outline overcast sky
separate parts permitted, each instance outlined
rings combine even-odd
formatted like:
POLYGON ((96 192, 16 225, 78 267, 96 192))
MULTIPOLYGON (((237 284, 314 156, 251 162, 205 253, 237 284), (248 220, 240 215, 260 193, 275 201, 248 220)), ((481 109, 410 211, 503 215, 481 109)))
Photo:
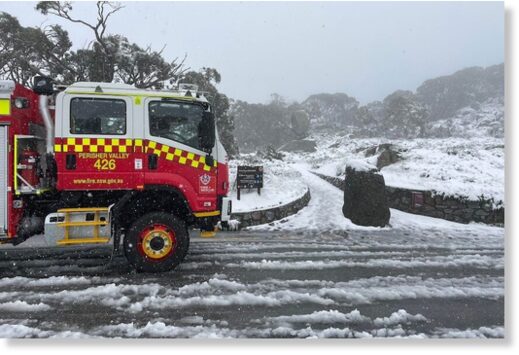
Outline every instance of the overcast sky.
MULTIPOLYGON (((187 54, 187 65, 196 70, 204 66, 217 68, 223 76, 219 89, 230 97, 251 102, 267 102, 271 93, 278 93, 290 100, 303 100, 310 94, 324 92, 344 92, 359 99, 363 103, 382 99, 396 89, 414 90, 426 79, 448 74, 465 67, 493 65, 504 61, 504 6, 502 2, 311 2, 261 3, 233 2, 229 3, 125 2, 125 8, 115 15, 109 24, 109 32, 122 34, 142 46, 150 45, 159 51, 166 44, 164 54, 169 60, 187 54)), ((42 26, 59 22, 67 29, 76 48, 87 46, 93 35, 79 25, 67 23, 53 16, 45 17, 34 10, 35 2, 0 2, 0 10, 16 16, 24 26, 42 26)), ((95 3, 74 3, 74 14, 86 18, 95 18, 95 3)))

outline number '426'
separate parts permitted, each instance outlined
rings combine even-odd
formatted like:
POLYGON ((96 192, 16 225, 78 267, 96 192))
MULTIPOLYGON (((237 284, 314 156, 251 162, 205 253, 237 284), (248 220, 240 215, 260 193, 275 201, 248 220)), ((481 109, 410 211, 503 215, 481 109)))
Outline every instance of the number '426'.
POLYGON ((107 160, 109 159, 97 159, 94 164, 94 167, 98 170, 115 170, 116 168, 116 161, 113 159, 107 160))

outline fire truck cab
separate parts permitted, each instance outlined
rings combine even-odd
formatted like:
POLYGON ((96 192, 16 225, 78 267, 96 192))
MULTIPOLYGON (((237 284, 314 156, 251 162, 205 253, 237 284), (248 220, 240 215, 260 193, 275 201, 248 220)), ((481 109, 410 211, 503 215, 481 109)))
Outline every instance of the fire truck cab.
POLYGON ((137 270, 153 272, 170 270, 179 264, 186 255, 189 244, 188 229, 199 228, 203 236, 212 236, 218 221, 225 222, 230 218, 231 202, 228 196, 228 157, 218 137, 211 105, 195 85, 181 83, 176 91, 155 91, 139 89, 125 84, 79 82, 57 92, 48 78, 37 77, 32 90, 10 81, 0 81, 0 242, 18 244, 31 236, 43 233, 48 244, 60 246, 113 243, 116 250, 122 242, 127 259, 137 270))

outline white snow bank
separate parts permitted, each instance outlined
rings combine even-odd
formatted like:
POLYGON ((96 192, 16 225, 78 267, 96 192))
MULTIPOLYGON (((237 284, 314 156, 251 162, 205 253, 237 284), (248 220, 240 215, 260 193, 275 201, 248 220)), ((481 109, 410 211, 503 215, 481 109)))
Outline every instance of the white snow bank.
POLYGON ((374 325, 381 327, 381 326, 385 327, 392 326, 400 324, 407 324, 415 322, 426 322, 427 318, 420 314, 415 314, 417 315, 409 314, 405 309, 401 309, 396 312, 392 313, 389 317, 377 318, 373 320, 374 325))
POLYGON ((39 329, 20 324, 0 324, 0 338, 32 338, 43 337, 47 337, 52 333, 45 332, 39 329))
POLYGON ((505 338, 505 331, 504 327, 500 326, 491 326, 489 327, 482 327, 475 329, 470 328, 463 330, 451 328, 437 328, 434 333, 433 337, 450 338, 505 338))
POLYGON ((265 320, 276 323, 343 323, 354 324, 371 322, 370 318, 363 315, 356 309, 346 314, 335 310, 329 310, 317 311, 310 314, 304 314, 284 316, 270 317, 265 320))
MULTIPOLYGON (((436 230, 446 230, 453 234, 472 233, 476 233, 482 235, 487 235, 490 237, 504 237, 504 229, 500 227, 473 222, 468 224, 462 224, 442 219, 408 213, 395 209, 390 209, 391 215, 390 223, 393 229, 436 230)), ((463 237, 462 235, 456 235, 456 238, 463 237)), ((430 237, 435 237, 432 233, 430 237)))
POLYGON ((0 279, 0 288, 9 287, 37 287, 58 286, 62 286, 83 285, 90 284, 99 280, 99 277, 93 277, 87 278, 82 276, 80 277, 54 276, 39 279, 16 276, 17 277, 4 278, 0 279))
POLYGON ((152 296, 157 294, 162 288, 161 286, 152 283, 143 285, 117 285, 113 283, 79 290, 66 290, 50 293, 43 293, 39 296, 42 300, 47 301, 74 303, 90 303, 95 302, 108 307, 114 307, 119 308, 127 306, 133 301, 128 295, 141 296, 152 296))
POLYGON ((233 212, 238 213, 271 208, 287 204, 303 196, 307 192, 307 187, 301 177, 300 173, 294 170, 284 162, 276 160, 272 161, 265 160, 258 163, 248 162, 245 155, 245 159, 235 160, 230 161, 229 165, 230 171, 230 181, 232 189, 231 193, 233 208, 233 212), (240 200, 237 199, 236 179, 237 169, 237 165, 262 165, 264 169, 264 186, 259 196, 256 189, 250 190, 241 190, 240 200))
POLYGON ((424 139, 398 142, 398 146, 403 147, 406 151, 402 153, 403 160, 382 169, 386 184, 390 186, 419 189, 433 190, 451 196, 460 196, 476 201, 481 197, 488 199, 493 198, 496 202, 505 200, 504 190, 505 179, 504 140, 492 138, 466 139, 452 139, 424 139))
POLYGON ((346 167, 350 167, 357 171, 362 172, 367 172, 375 170, 378 170, 374 164, 370 161, 363 159, 347 159, 345 165, 346 167))
POLYGON ((223 328, 219 328, 214 325, 208 326, 196 326, 180 327, 166 324, 163 322, 160 321, 156 322, 148 322, 146 325, 141 327, 132 323, 106 326, 99 329, 98 332, 112 336, 134 337, 169 338, 243 338, 247 337, 252 338, 290 337, 295 338, 333 338, 370 337, 369 333, 350 330, 349 328, 340 329, 336 328, 330 328, 323 330, 314 330, 310 327, 299 329, 293 329, 289 327, 282 327, 262 329, 256 328, 235 329, 223 328))
POLYGON ((235 293, 227 294, 186 297, 168 296, 155 296, 145 297, 141 302, 135 302, 127 309, 131 312, 137 313, 147 309, 163 309, 168 308, 173 309, 197 306, 210 307, 218 307, 242 305, 249 305, 271 307, 276 307, 289 304, 306 303, 314 303, 324 305, 329 305, 334 303, 333 301, 314 294, 301 293, 289 290, 282 290, 259 294, 243 291, 239 291, 235 293))
POLYGON ((0 324, 0 338, 69 338, 74 339, 87 338, 91 338, 92 336, 79 332, 67 331, 57 332, 45 330, 20 324, 0 324))
POLYGON ((111 337, 126 337, 135 338, 139 337, 156 338, 229 338, 236 337, 240 333, 224 328, 220 328, 215 325, 207 326, 200 325, 180 327, 172 325, 168 325, 161 321, 154 322, 150 322, 143 326, 139 326, 133 323, 125 323, 114 325, 109 325, 101 327, 96 330, 96 333, 111 337))
POLYGON ((488 269, 504 269, 504 262, 503 258, 477 254, 475 255, 459 255, 430 257, 426 258, 422 257, 416 257, 409 260, 387 259, 372 259, 365 261, 337 260, 312 260, 296 261, 264 260, 257 262, 242 261, 239 263, 229 263, 226 267, 237 267, 249 269, 268 270, 318 270, 348 267, 387 268, 394 268, 401 269, 423 267, 432 268, 459 268, 470 267, 488 269))
POLYGON ((314 137, 317 143, 317 152, 310 154, 289 154, 285 160, 296 162, 306 161, 310 164, 311 170, 330 176, 344 176, 345 167, 350 161, 360 160, 368 164, 376 164, 376 157, 365 157, 364 153, 365 149, 384 143, 393 144, 395 149, 400 151, 401 161, 383 168, 381 172, 385 179, 386 185, 421 190, 434 190, 441 194, 453 196, 462 196, 472 200, 477 200, 481 196, 497 201, 504 201, 505 181, 504 139, 488 137, 454 138, 436 138, 405 140, 393 140, 377 138, 367 139, 355 139, 333 135, 320 134, 314 137))
POLYGON ((503 338, 505 334, 504 326, 484 326, 474 329, 435 328, 431 334, 418 333, 411 329, 404 329, 400 323, 395 327, 359 331, 347 327, 343 328, 331 327, 323 329, 315 329, 309 325, 303 328, 295 329, 290 326, 280 326, 273 328, 260 328, 248 327, 241 329, 234 329, 215 324, 205 325, 178 326, 167 324, 163 321, 150 321, 143 325, 132 323, 127 323, 99 326, 85 333, 67 331, 57 332, 39 329, 19 324, 0 324, 0 337, 5 338, 88 338, 111 337, 139 338, 143 337, 150 338, 198 338, 209 339, 232 338, 270 338, 274 337, 283 338, 362 338, 385 337, 408 338, 503 338))
POLYGON ((49 305, 42 303, 34 304, 30 304, 24 301, 16 300, 17 301, 10 302, 0 303, 0 311, 21 312, 28 312, 47 311, 51 309, 49 305))
MULTIPOLYGON (((146 290, 147 285, 121 285, 117 287, 99 288, 89 288, 80 293, 76 291, 63 291, 58 293, 21 295, 34 302, 48 300, 61 304, 66 303, 79 305, 96 301, 105 306, 115 307, 120 310, 136 313, 153 310, 180 309, 191 307, 225 307, 248 306, 279 307, 303 303, 329 307, 333 305, 358 305, 390 300, 441 298, 471 298, 476 297, 495 300, 504 297, 504 277, 498 277, 434 278, 424 279, 418 276, 378 276, 369 278, 340 282, 313 280, 287 280, 271 279, 249 284, 213 278, 208 281, 189 284, 177 289, 162 286, 158 287, 152 286, 152 290, 146 290)), ((308 318, 327 318, 360 319, 355 312, 343 316, 332 312, 309 315, 308 318)), ((400 324, 405 320, 406 314, 389 315, 387 320, 383 318, 377 322, 381 324, 398 322, 400 324)))

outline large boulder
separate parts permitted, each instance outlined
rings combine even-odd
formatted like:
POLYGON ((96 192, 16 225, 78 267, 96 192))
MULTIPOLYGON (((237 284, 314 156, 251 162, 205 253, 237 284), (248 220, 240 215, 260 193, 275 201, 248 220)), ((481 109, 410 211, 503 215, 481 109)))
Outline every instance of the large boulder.
POLYGON ((316 145, 315 141, 306 139, 302 139, 300 140, 294 140, 285 144, 278 149, 279 151, 292 152, 315 152, 316 150, 316 145))
POLYGON ((361 148, 361 150, 364 150, 364 154, 366 157, 370 157, 380 153, 382 151, 386 149, 388 149, 392 147, 392 144, 388 143, 383 143, 367 148, 368 149, 361 148))
POLYGON ((346 176, 345 180, 343 214, 347 218, 357 225, 382 227, 388 225, 390 218, 390 211, 386 200, 385 191, 385 184, 384 177, 379 173, 377 169, 367 169, 363 167, 358 167, 346 166, 346 176))
POLYGON ((377 159, 377 164, 376 164, 378 169, 382 169, 383 167, 388 166, 395 163, 400 160, 400 155, 390 147, 385 149, 380 153, 380 154, 377 159))
POLYGON ((378 169, 382 169, 383 167, 388 166, 395 163, 401 159, 400 154, 395 150, 393 145, 388 143, 383 143, 385 144, 380 144, 376 146, 366 149, 364 153, 366 157, 377 155, 376 165, 378 169))

